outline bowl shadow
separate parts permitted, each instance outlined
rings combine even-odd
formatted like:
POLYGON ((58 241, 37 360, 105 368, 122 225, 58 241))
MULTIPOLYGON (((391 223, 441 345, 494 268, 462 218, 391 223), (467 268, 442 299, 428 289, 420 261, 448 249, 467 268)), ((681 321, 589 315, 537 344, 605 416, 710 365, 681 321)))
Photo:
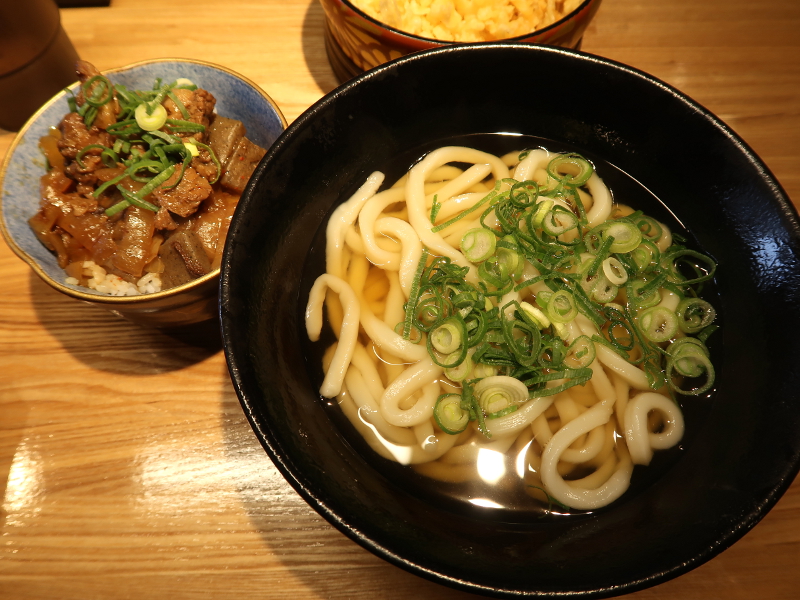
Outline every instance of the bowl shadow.
POLYGON ((357 544, 327 522, 291 487, 261 446, 243 412, 225 371, 225 382, 220 391, 222 437, 228 460, 234 463, 246 462, 248 478, 236 480, 236 489, 246 515, 271 555, 317 597, 332 600, 344 600, 356 596, 395 599, 437 598, 441 600, 471 600, 482 596, 449 588, 407 572, 383 560, 357 544))
POLYGON ((31 271, 29 278, 32 305, 41 325, 73 356, 89 367, 110 373, 144 377, 183 369, 200 362, 219 352, 222 348, 218 321, 215 319, 180 328, 160 330, 139 325, 114 314, 110 311, 67 297, 50 287, 31 271), (78 327, 77 323, 91 323, 92 327, 78 327))
POLYGON ((310 74, 323 93, 326 94, 338 86, 339 82, 330 64, 324 44, 319 43, 325 38, 325 14, 320 2, 316 0, 310 3, 303 22, 302 31, 302 46, 304 58, 310 74))

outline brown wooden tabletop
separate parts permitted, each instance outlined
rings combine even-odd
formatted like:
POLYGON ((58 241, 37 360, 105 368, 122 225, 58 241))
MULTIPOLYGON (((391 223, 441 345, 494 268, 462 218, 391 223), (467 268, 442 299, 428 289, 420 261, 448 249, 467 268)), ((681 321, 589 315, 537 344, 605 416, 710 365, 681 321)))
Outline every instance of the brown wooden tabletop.
MULTIPOLYGON (((21 600, 246 598, 343 599, 472 598, 419 578, 382 561, 345 537, 314 512, 282 478, 253 435, 234 394, 215 327, 200 328, 191 335, 172 336, 128 323, 103 310, 67 299, 42 282, 0 241, 0 559, 0 598, 21 600)), ((671 84, 719 116, 758 153, 796 204, 800 202, 800 3, 795 0, 605 0, 585 36, 582 49, 637 67, 671 84)), ((62 23, 81 57, 103 70, 158 56, 196 58, 224 65, 254 80, 279 104, 289 123, 337 84, 324 52, 322 7, 314 0, 111 0, 110 7, 61 9, 62 23)), ((787 599, 800 597, 800 484, 798 480, 760 524, 730 549, 686 575, 627 597, 639 599, 787 599)), ((0 129, 0 158, 5 154, 15 134, 0 129)))

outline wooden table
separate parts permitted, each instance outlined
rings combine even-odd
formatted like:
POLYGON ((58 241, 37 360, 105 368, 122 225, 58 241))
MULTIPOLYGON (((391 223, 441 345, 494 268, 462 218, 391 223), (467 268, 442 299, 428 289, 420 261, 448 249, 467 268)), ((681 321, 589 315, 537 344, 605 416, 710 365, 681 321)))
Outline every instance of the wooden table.
MULTIPOLYGON (((19 600, 306 598, 454 599, 471 597, 418 578, 380 560, 345 537, 315 513, 280 476, 256 440, 239 407, 214 327, 180 338, 134 326, 106 312, 68 300, 41 282, 4 244, 0 243, 0 494, 0 597, 19 600)), ((582 49, 638 67, 674 85, 722 118, 759 153, 795 202, 800 202, 800 8, 796 0, 605 0, 585 37, 582 49)), ((336 85, 323 45, 323 11, 315 0, 112 0, 110 8, 63 8, 61 21, 81 56, 103 69, 155 57, 191 57, 223 64, 253 79, 275 99, 290 122, 336 85)), ((685 576, 629 597, 644 599, 787 599, 800 597, 800 484, 798 480, 765 519, 729 550, 685 576)), ((4 156, 14 134, 0 130, 0 156, 4 156)))

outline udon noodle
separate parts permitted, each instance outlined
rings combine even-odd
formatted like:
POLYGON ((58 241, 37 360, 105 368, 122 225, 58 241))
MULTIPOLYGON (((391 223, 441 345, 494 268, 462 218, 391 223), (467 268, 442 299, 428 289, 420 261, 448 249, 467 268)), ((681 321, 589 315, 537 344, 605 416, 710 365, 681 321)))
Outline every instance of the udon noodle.
POLYGON ((579 510, 592 510, 611 503, 628 489, 634 465, 649 465, 655 451, 673 447, 681 441, 685 427, 677 396, 705 394, 713 385, 714 375, 705 340, 714 328, 715 309, 697 296, 697 288, 714 276, 712 259, 690 249, 663 223, 615 201, 591 163, 579 155, 554 153, 542 148, 499 156, 471 148, 451 146, 431 151, 388 188, 381 172, 375 172, 331 216, 326 229, 326 270, 311 287, 306 312, 307 333, 313 342, 319 339, 325 316, 337 340, 324 354, 321 396, 337 399, 344 413, 376 452, 434 479, 452 482, 500 479, 510 467, 531 497, 579 510))

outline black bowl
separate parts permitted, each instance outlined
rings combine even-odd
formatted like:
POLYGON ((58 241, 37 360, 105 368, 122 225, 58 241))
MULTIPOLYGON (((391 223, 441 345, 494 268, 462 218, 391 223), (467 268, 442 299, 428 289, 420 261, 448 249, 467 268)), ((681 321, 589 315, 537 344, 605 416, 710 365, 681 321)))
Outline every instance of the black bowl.
POLYGON ((226 245, 221 278, 221 317, 225 352, 236 391, 258 438, 282 473, 311 506, 349 537, 384 559, 415 574, 452 587, 498 597, 613 596, 648 587, 695 568, 731 545, 763 518, 791 483, 800 465, 800 342, 800 280, 798 219, 795 209, 761 160, 717 118, 670 86, 632 68, 576 51, 517 44, 453 46, 405 57, 361 75, 320 100, 287 129, 260 164, 236 211, 226 245), (716 390, 687 421, 687 435, 680 451, 656 479, 638 487, 607 508, 585 515, 539 520, 436 502, 432 495, 401 485, 411 480, 364 449, 331 405, 319 397, 320 367, 304 335, 303 310, 311 283, 319 272, 320 230, 333 207, 344 199, 375 169, 397 169, 399 155, 410 161, 438 142, 507 143, 511 134, 535 136, 553 147, 574 149, 604 164, 604 175, 664 201, 697 243, 720 263, 716 284, 722 323, 712 354, 719 372, 716 390))

